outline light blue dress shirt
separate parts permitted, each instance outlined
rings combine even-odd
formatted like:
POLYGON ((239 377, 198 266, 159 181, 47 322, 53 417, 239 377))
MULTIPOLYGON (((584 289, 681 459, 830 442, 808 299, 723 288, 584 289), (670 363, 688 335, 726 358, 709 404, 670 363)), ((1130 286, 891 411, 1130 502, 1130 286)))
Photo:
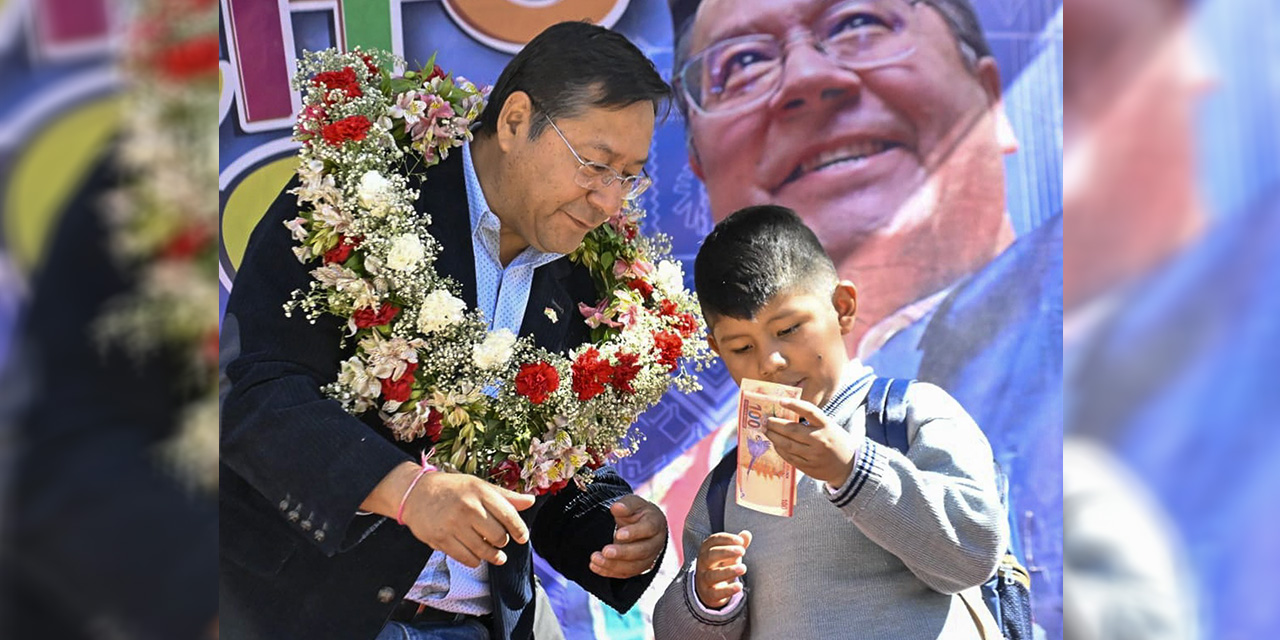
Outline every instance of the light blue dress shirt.
MULTIPOLYGON (((528 303, 534 272, 537 268, 559 258, 564 254, 543 252, 531 246, 523 251, 505 268, 499 259, 501 222, 489 207, 474 169, 469 144, 462 148, 465 181, 471 228, 477 290, 477 306, 488 321, 490 330, 505 328, 518 335, 528 303)), ((487 562, 473 570, 438 551, 434 551, 420 575, 406 597, 442 610, 473 615, 484 615, 492 612, 487 562)))

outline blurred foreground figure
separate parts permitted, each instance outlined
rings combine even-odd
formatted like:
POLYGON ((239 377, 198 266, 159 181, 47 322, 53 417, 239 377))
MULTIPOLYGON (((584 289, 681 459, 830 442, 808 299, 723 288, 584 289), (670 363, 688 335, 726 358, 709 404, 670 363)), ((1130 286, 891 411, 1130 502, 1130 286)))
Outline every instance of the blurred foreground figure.
POLYGON ((6 419, 14 429, 0 555, 0 638, 108 638, 176 640, 217 636, 217 514, 213 498, 217 471, 215 211, 216 157, 213 123, 217 102, 217 5, 211 1, 141 2, 138 22, 132 27, 127 68, 131 75, 119 134, 65 201, 40 268, 36 272, 5 372, 6 419))
POLYGON ((1280 503, 1273 499, 1280 445, 1269 435, 1279 403, 1271 370, 1280 354, 1280 257, 1275 250, 1280 234, 1276 206, 1266 201, 1210 225, 1198 178, 1195 110, 1209 82, 1189 36, 1189 6, 1174 0, 1077 0, 1069 15, 1073 43, 1064 56, 1064 211, 1064 356, 1066 432, 1064 525, 1067 583, 1065 615, 1068 637, 1081 640, 1116 638, 1265 638, 1280 634, 1280 616, 1264 591, 1273 584, 1280 546, 1270 541, 1280 520, 1280 503))

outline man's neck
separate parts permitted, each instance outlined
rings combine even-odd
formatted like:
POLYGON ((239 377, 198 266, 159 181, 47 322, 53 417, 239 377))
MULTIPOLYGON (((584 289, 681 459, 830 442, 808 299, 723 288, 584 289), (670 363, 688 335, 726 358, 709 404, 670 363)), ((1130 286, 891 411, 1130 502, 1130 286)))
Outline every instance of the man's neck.
POLYGON ((959 280, 976 272, 1011 245, 1015 236, 1007 215, 1001 215, 995 228, 958 234, 938 233, 938 229, 928 229, 920 233, 872 238, 860 244, 856 250, 837 262, 839 277, 850 279, 857 285, 859 305, 854 330, 845 337, 849 353, 854 354, 863 337, 870 328, 906 306, 947 288, 959 280))
POLYGON ((499 261, 506 268, 529 244, 504 220, 504 213, 510 207, 508 194, 504 191, 501 176, 504 157, 495 136, 478 136, 469 144, 474 169, 485 200, 501 223, 499 246, 499 261))

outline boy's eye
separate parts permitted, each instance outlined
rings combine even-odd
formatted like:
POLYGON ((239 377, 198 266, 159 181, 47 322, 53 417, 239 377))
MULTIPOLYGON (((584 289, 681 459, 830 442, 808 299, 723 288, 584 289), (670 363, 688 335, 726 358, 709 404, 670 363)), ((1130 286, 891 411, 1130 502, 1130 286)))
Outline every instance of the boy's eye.
POLYGON ((781 336, 779 337, 789 335, 797 331, 801 324, 797 323, 781 331, 776 335, 781 336))
POLYGON ((751 345, 746 345, 731 349, 731 353, 737 354, 739 355, 744 354, 751 349, 751 345))

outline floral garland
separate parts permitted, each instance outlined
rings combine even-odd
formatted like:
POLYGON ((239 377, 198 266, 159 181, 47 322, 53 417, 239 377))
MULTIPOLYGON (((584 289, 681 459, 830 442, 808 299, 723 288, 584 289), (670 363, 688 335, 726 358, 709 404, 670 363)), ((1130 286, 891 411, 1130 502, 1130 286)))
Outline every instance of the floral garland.
POLYGON ((304 95, 304 108, 295 127, 295 138, 301 141, 298 196, 300 216, 286 223, 298 244, 293 250, 303 264, 317 262, 308 291, 295 291, 285 314, 300 310, 313 322, 326 313, 344 320, 355 354, 343 362, 336 380, 322 389, 355 416, 375 409, 385 425, 402 441, 426 440, 434 465, 480 477, 501 486, 541 494, 560 490, 571 480, 589 482, 591 469, 634 452, 641 436, 630 428, 673 385, 686 393, 699 388, 693 373, 710 360, 696 298, 684 288, 680 263, 667 259, 669 240, 639 234, 643 212, 631 206, 590 234, 570 258, 590 270, 601 298, 595 306, 580 304, 581 317, 560 318, 549 308, 544 311, 552 322, 587 322, 594 340, 564 355, 546 351, 504 329, 490 331, 479 311, 467 311, 456 284, 433 268, 441 247, 430 232, 431 219, 414 211, 415 192, 405 176, 416 167, 430 167, 473 138, 470 127, 482 111, 488 92, 433 65, 395 77, 387 70, 403 63, 384 51, 306 52, 293 83, 304 95))
POLYGON ((217 376, 218 320, 216 201, 208 196, 217 191, 217 131, 208 124, 217 120, 218 4, 200 0, 154 0, 141 5, 125 64, 132 77, 125 96, 125 112, 118 159, 125 175, 124 186, 106 197, 105 212, 110 249, 121 266, 136 276, 136 288, 110 301, 94 328, 103 348, 120 347, 138 359, 163 353, 183 360, 180 392, 190 396, 177 431, 158 448, 163 464, 188 483, 207 492, 217 490, 218 436, 217 376))

